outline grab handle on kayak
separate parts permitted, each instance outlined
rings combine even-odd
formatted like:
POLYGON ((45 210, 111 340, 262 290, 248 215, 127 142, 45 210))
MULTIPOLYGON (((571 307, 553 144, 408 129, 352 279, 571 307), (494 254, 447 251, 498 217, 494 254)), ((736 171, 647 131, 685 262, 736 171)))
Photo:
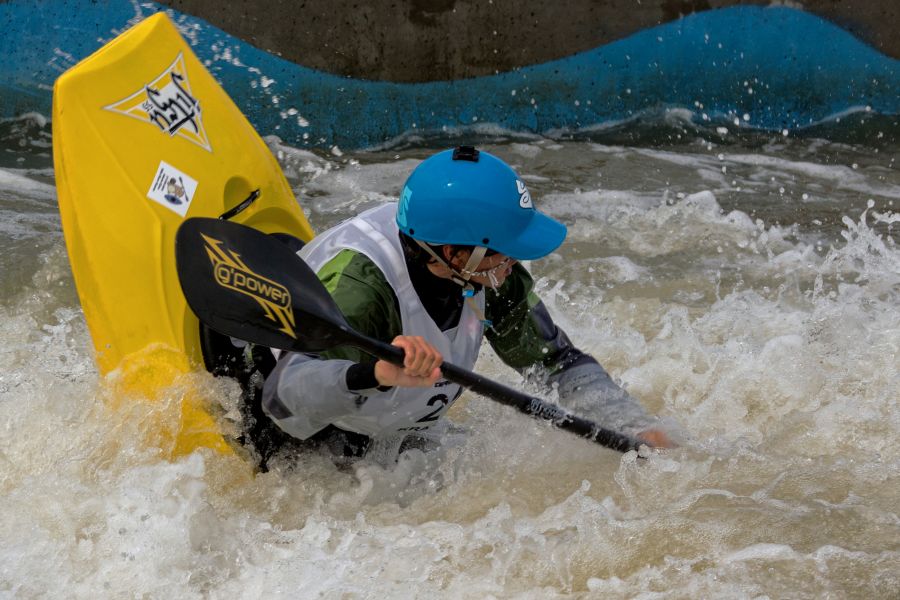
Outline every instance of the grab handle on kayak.
POLYGON ((224 213, 218 217, 221 220, 229 220, 245 210, 261 196, 261 189, 255 189, 244 200, 234 207, 224 213))

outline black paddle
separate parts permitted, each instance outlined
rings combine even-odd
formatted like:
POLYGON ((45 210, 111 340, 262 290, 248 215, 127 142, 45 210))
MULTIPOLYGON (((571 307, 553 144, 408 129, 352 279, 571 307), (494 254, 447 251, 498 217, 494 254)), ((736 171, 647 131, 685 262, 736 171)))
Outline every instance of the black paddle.
MULTIPOLYGON (((190 218, 182 224, 176 235, 176 264, 181 285, 188 304, 201 321, 220 333, 253 343, 289 351, 316 352, 342 345, 354 346, 380 359, 399 365, 403 364, 404 353, 402 349, 364 335, 352 329, 317 276, 301 258, 276 238, 249 227, 223 220, 207 218, 190 218)), ((639 449, 641 442, 624 434, 607 429, 534 396, 525 394, 444 361, 440 369, 446 379, 527 414, 549 421, 555 426, 620 452, 639 449)))

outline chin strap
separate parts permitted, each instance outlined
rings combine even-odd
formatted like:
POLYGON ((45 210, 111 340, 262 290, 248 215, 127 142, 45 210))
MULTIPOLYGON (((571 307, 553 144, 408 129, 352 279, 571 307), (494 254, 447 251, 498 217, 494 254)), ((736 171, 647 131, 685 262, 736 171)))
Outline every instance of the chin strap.
POLYGON ((480 273, 474 270, 484 258, 488 249, 482 246, 476 246, 470 256, 464 268, 460 270, 451 265, 435 252, 434 248, 428 244, 419 240, 413 240, 440 264, 446 267, 450 272, 452 281, 463 287, 463 295, 466 295, 466 290, 470 290, 474 293, 474 288, 468 280, 475 275, 480 273))

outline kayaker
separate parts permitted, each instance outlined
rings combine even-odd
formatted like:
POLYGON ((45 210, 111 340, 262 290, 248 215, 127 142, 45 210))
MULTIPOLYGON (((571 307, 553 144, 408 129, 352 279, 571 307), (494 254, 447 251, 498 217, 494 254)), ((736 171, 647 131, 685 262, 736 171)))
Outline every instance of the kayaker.
POLYGON ((405 349, 407 363, 401 368, 346 346, 315 355, 285 352, 265 382, 258 419, 276 424, 259 423, 254 440, 263 458, 292 438, 308 444, 326 444, 339 455, 364 455, 372 440, 418 440, 439 421, 463 390, 440 377, 442 359, 472 370, 484 337, 503 361, 532 380, 557 388, 561 404, 607 427, 637 435, 653 446, 670 446, 667 435, 637 401, 615 383, 595 359, 574 346, 533 291, 533 278, 519 261, 537 259, 554 251, 567 235, 565 225, 536 210, 524 182, 504 161, 467 145, 435 154, 418 165, 406 182, 399 201, 371 209, 316 236, 299 253, 320 277, 350 324, 357 331, 405 349))

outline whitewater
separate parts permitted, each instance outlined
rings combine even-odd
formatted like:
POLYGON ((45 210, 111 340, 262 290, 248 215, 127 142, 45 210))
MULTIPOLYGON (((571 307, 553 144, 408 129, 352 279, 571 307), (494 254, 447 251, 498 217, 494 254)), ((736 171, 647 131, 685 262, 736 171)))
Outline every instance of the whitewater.
MULTIPOLYGON (((238 457, 201 450, 172 462, 154 439, 150 423, 177 419, 185 390, 198 385, 221 404, 215 410, 223 430, 234 436, 240 427, 237 384, 199 371, 177 381, 152 405, 117 388, 117 373, 99 376, 69 267, 58 215, 48 120, 32 114, 0 124, 0 597, 13 598, 702 598, 891 598, 900 591, 900 312, 900 178, 895 120, 862 120, 830 132, 746 132, 729 123, 706 126, 696 115, 677 113, 660 119, 577 135, 534 137, 482 129, 429 138, 409 136, 375 150, 309 152, 266 138, 317 232, 365 209, 396 199, 405 176, 436 149, 473 142, 507 161, 526 179, 537 207, 569 225, 568 241, 555 254, 530 264, 539 294, 561 327, 679 437, 682 447, 640 458, 599 448, 467 392, 447 415, 454 426, 438 452, 407 451, 396 461, 375 456, 344 468, 315 453, 260 474, 238 457)), ((525 384, 486 347, 475 370, 517 388, 525 384)))

